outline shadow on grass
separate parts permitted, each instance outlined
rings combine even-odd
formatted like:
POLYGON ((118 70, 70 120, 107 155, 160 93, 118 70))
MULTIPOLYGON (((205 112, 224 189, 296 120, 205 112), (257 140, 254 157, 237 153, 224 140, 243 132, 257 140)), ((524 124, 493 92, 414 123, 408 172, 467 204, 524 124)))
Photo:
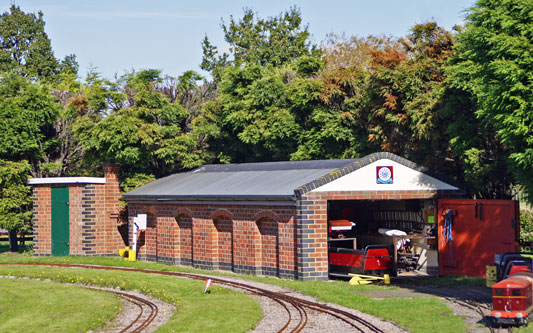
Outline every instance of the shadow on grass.
POLYGON ((445 276, 443 277, 415 277, 395 279, 392 281, 391 285, 396 287, 396 289, 390 290, 361 290, 356 292, 362 293, 374 298, 416 297, 421 297, 430 295, 447 298, 453 298, 465 302, 471 302, 473 301, 487 303, 491 303, 492 293, 492 289, 485 287, 485 279, 460 276, 445 276))
POLYGON ((9 242, 0 242, 0 256, 7 256, 15 254, 22 254, 31 253, 32 251, 32 246, 33 246, 32 242, 28 242, 24 245, 19 245, 18 251, 16 252, 10 252, 9 242))

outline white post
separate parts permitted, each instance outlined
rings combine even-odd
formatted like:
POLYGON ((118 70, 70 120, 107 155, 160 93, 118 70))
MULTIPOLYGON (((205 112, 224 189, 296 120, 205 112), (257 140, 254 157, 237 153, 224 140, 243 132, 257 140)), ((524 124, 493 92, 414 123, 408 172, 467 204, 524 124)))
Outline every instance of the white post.
POLYGON ((132 248, 129 252, 128 260, 131 261, 136 261, 137 240, 138 236, 138 230, 144 230, 146 229, 147 221, 147 215, 145 214, 139 214, 136 216, 134 216, 133 223, 134 224, 133 229, 133 241, 132 248))

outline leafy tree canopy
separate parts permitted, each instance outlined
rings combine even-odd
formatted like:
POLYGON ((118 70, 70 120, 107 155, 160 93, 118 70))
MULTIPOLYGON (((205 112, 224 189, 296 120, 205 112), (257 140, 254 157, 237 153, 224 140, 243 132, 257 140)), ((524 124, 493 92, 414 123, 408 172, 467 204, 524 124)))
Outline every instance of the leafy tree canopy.
POLYGON ((318 55, 318 49, 309 42, 308 26, 302 26, 301 13, 295 6, 276 17, 270 17, 266 19, 260 17, 250 9, 245 9, 243 18, 237 21, 231 16, 228 24, 222 23, 225 40, 230 45, 230 54, 218 55, 217 48, 210 43, 207 37, 203 40, 203 60, 200 68, 210 71, 217 82, 220 77, 220 69, 229 63, 238 67, 242 65, 254 65, 279 67, 287 63, 291 63, 302 56, 318 55))
POLYGON ((495 127, 498 138, 507 148, 510 169, 512 169, 516 178, 530 194, 533 193, 533 133, 533 15, 533 2, 526 0, 478 0, 470 11, 465 28, 458 36, 458 44, 456 48, 456 56, 450 69, 451 82, 453 86, 472 94, 475 107, 475 114, 483 123, 495 127))
POLYGON ((448 159, 447 142, 444 131, 440 130, 443 124, 442 109, 442 85, 445 78, 443 67, 450 56, 454 40, 451 33, 441 28, 434 21, 415 25, 407 36, 398 40, 387 37, 378 37, 330 39, 324 51, 327 66, 323 75, 325 84, 321 98, 328 107, 342 111, 338 120, 358 133, 351 140, 365 143, 358 146, 359 153, 380 150, 392 152, 439 171, 445 170, 450 167, 441 161, 448 159))
MULTIPOLYGON (((199 146, 201 142, 191 130, 191 113, 179 103, 179 98, 175 96, 175 88, 192 84, 194 75, 189 73, 175 85, 163 86, 164 80, 158 70, 144 70, 137 73, 128 74, 124 79, 122 93, 110 91, 111 87, 107 89, 100 82, 94 90, 96 105, 107 105, 111 101, 113 105, 121 105, 121 108, 109 109, 106 117, 88 114, 80 118, 74 125, 76 136, 87 150, 89 159, 98 164, 109 162, 116 162, 122 164, 122 172, 133 179, 129 183, 136 184, 144 179, 152 179, 151 174, 160 177, 185 168, 192 168, 205 162, 205 153, 199 146), (120 102, 122 96, 124 103, 120 102)), ((91 96, 89 94, 79 106, 86 109, 91 96)))
POLYGON ((53 125, 59 115, 60 107, 48 90, 36 84, 31 83, 26 79, 18 75, 11 75, 0 78, 0 158, 15 161, 26 159, 31 162, 32 172, 35 176, 41 176, 41 164, 43 156, 48 152, 57 139, 54 132, 53 125))
POLYGON ((64 60, 59 61, 55 58, 51 47, 51 43, 47 35, 44 30, 45 23, 43 19, 43 13, 39 11, 37 15, 30 13, 24 13, 19 7, 12 5, 9 12, 4 12, 0 17, 0 72, 9 72, 13 71, 25 77, 34 79, 36 78, 48 81, 58 81, 61 73, 68 74, 77 74, 78 66, 74 55, 67 55, 64 60))
POLYGON ((321 87, 321 83, 318 77, 323 65, 318 49, 310 43, 307 27, 302 27, 301 13, 295 7, 277 16, 264 19, 259 17, 249 9, 245 9, 243 18, 236 21, 232 16, 228 25, 222 24, 226 40, 230 45, 230 55, 217 56, 215 48, 208 44, 208 39, 204 40, 204 69, 211 69, 219 88, 216 100, 205 110, 214 112, 196 123, 206 125, 213 121, 220 130, 211 132, 210 149, 216 153, 220 161, 243 162, 296 159, 318 155, 310 152, 310 146, 297 154, 298 146, 306 139, 304 134, 312 125, 312 114, 321 107, 319 98, 321 87))

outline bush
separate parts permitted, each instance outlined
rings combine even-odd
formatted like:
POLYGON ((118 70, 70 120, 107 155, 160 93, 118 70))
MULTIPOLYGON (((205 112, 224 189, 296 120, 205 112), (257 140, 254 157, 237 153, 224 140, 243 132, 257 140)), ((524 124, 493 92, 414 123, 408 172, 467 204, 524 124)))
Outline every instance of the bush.
POLYGON ((528 210, 521 210, 520 215, 520 238, 521 250, 525 252, 532 252, 532 248, 530 245, 533 241, 533 212, 528 210))

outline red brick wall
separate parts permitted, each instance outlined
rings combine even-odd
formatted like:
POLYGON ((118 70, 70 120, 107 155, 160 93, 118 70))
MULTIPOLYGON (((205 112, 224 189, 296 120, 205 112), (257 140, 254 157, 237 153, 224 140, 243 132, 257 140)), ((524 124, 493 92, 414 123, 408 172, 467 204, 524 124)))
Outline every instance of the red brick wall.
POLYGON ((33 228, 34 242, 33 249, 35 255, 51 255, 51 226, 50 222, 51 218, 51 191, 49 186, 37 186, 33 188, 33 195, 34 199, 33 206, 33 228))
POLYGON ((84 190, 85 186, 81 184, 70 184, 69 189, 69 201, 70 247, 70 255, 81 255, 85 254, 81 247, 85 247, 87 242, 93 242, 87 238, 88 236, 84 235, 85 231, 83 227, 84 223, 83 220, 84 216, 83 212, 84 210, 85 200, 82 200, 82 191, 84 190))
POLYGON ((117 174, 119 166, 111 165, 105 167, 106 184, 80 184, 76 183, 51 185, 52 184, 36 185, 33 190, 34 198, 33 220, 34 238, 34 256, 51 255, 51 186, 69 187, 69 195, 70 255, 118 255, 118 250, 125 246, 117 227, 117 218, 121 208, 119 201, 120 197, 120 192, 117 174))
POLYGON ((148 230, 139 232, 138 253, 139 259, 189 265, 201 268, 230 270, 240 273, 263 273, 295 278, 296 272, 295 241, 295 215, 296 211, 294 206, 229 205, 210 204, 148 204, 132 203, 128 205, 131 227, 135 211, 139 214, 148 214, 148 230), (275 249, 273 243, 278 245, 275 249), (260 225, 264 233, 261 233, 260 225))

